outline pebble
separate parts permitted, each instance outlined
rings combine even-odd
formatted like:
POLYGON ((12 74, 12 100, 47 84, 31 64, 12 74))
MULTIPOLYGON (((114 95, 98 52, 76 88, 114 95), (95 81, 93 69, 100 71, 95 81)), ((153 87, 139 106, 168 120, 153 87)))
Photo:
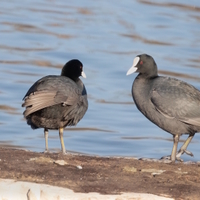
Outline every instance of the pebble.
POLYGON ((82 169, 82 166, 79 165, 75 167, 79 168, 77 169, 82 169))

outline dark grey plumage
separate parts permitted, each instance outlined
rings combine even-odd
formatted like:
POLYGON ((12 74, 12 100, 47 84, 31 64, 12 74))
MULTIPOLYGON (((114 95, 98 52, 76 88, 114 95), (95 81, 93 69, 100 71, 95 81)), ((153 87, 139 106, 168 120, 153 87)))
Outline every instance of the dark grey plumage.
POLYGON ((48 151, 48 129, 59 129, 60 138, 61 142, 62 152, 65 153, 65 148, 63 138, 63 128, 67 126, 74 126, 81 120, 88 108, 87 93, 85 87, 83 83, 79 78, 81 75, 86 78, 85 74, 83 71, 83 67, 82 63, 78 60, 74 59, 66 63, 62 69, 61 76, 51 75, 42 78, 33 84, 26 94, 24 98, 23 97, 24 102, 21 106, 26 107, 26 109, 23 114, 26 119, 28 124, 34 129, 39 128, 44 128, 45 139, 46 145, 46 151, 48 151))
POLYGON ((151 56, 144 54, 137 56, 134 60, 133 66, 129 70, 126 75, 128 75, 134 72, 139 72, 138 76, 134 80, 132 88, 132 93, 133 99, 137 107, 148 119, 161 128, 166 131, 172 134, 174 139, 174 143, 173 148, 171 155, 171 161, 180 160, 180 157, 184 152, 192 156, 193 154, 186 150, 188 145, 192 139, 196 132, 200 132, 200 91, 191 85, 177 79, 173 78, 158 76, 157 71, 157 66, 154 60, 151 56), (179 138, 183 134, 189 134, 188 138, 180 149, 177 154, 177 147, 179 138))

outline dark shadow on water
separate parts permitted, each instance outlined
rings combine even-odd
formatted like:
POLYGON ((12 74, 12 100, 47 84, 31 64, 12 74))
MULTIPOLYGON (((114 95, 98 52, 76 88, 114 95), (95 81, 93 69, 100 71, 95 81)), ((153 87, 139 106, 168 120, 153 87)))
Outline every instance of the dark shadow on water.
POLYGON ((121 36, 132 38, 135 42, 136 39, 136 41, 140 41, 147 44, 158 45, 170 46, 175 45, 169 42, 166 42, 154 40, 141 37, 141 36, 134 34, 121 34, 121 36))
POLYGON ((149 1, 143 0, 139 0, 140 3, 149 5, 154 6, 170 7, 178 8, 184 10, 190 11, 194 11, 198 12, 200 11, 200 7, 189 5, 177 3, 162 3, 149 1))
POLYGON ((133 100, 132 102, 122 102, 112 101, 108 101, 103 99, 99 99, 95 101, 98 103, 107 104, 134 104, 133 100))
POLYGON ((0 105, 0 110, 1 110, 9 114, 22 114, 16 111, 19 110, 15 108, 7 105, 0 105))
POLYGON ((13 145, 13 142, 11 141, 0 141, 0 147, 3 148, 13 148, 17 149, 15 148, 22 149, 28 149, 31 147, 17 145, 13 145))
MULTIPOLYGON (((170 138, 158 137, 129 137, 123 136, 125 137, 121 137, 121 139, 130 140, 161 140, 168 141, 172 142, 173 141, 172 136, 170 140, 170 138)), ((179 142, 185 142, 185 140, 181 139, 180 138, 179 142)), ((197 143, 195 141, 191 141, 191 143, 197 143)))
POLYGON ((178 79, 178 77, 183 78, 191 79, 196 81, 200 81, 200 77, 196 76, 194 76, 186 74, 174 72, 163 70, 159 70, 159 73, 164 75, 177 77, 178 79))
POLYGON ((104 132, 113 133, 116 131, 101 129, 97 128, 83 127, 85 128, 81 127, 76 127, 72 128, 68 127, 66 128, 65 129, 65 130, 70 131, 93 131, 104 132))

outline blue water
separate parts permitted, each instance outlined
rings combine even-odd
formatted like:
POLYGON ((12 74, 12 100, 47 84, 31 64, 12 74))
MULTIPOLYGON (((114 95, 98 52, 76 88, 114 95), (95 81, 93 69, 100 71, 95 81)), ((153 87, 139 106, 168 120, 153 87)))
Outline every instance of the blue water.
MULTIPOLYGON (((148 1, 142 0, 138 1, 126 0, 122 2, 113 1, 94 1, 90 0, 64 1, 17 1, 1 1, 0 24, 0 146, 28 149, 34 151, 40 152, 44 151, 43 129, 32 130, 23 118, 22 98, 33 83, 43 76, 51 74, 59 74, 63 65, 72 58, 78 58, 83 64, 87 79, 83 80, 88 92, 89 108, 86 114, 76 127, 65 130, 64 135, 65 144, 67 151, 79 152, 88 154, 104 156, 126 156, 159 158, 164 155, 170 155, 172 148, 172 136, 148 121, 137 109, 133 103, 131 93, 131 87, 136 74, 125 76, 132 63, 134 58, 137 54, 146 53, 152 55, 157 63, 161 75, 173 76, 188 82, 200 89, 200 2, 196 0, 189 2, 185 0, 173 1, 148 1)), ((196 134, 188 148, 196 157, 183 156, 183 160, 200 160, 200 134, 196 134)), ((60 151, 60 144, 58 131, 49 131, 49 147, 51 151, 60 151)), ((180 139, 187 139, 186 135, 180 139)))

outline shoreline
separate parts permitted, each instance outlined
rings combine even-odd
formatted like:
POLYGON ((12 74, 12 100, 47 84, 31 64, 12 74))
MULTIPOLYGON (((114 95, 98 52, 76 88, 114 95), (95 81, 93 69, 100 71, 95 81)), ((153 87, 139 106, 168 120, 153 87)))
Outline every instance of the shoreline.
MULTIPOLYGON (((57 187, 63 190, 67 190, 70 194, 74 193, 74 199, 79 199, 77 195, 82 195, 81 199, 89 199, 95 194, 97 199, 147 199, 145 195, 149 195, 148 199, 156 199, 162 197, 166 199, 199 199, 200 193, 200 163, 165 163, 147 159, 141 160, 135 158, 111 157, 103 157, 75 154, 68 154, 64 155, 60 153, 40 153, 16 149, 0 148, 0 171, 1 185, 0 190, 4 191, 2 182, 11 181, 10 184, 19 184, 24 185, 25 183, 34 185, 35 184, 39 185, 42 188, 47 186, 52 189, 48 190, 53 192, 53 188, 57 187), (124 195, 133 195, 131 196, 123 196, 124 195)), ((44 188, 37 191, 43 192, 44 188)), ((27 197, 27 190, 26 192, 26 199, 27 197)))

